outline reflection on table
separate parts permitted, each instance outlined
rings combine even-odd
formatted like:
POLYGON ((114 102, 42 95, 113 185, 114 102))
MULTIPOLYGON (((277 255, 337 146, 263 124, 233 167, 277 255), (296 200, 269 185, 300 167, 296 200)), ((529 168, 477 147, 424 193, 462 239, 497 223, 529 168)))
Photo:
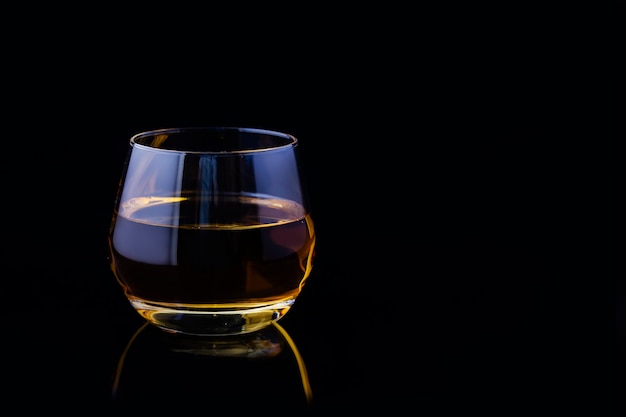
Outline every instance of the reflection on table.
POLYGON ((304 411, 312 409, 313 394, 303 359, 288 333, 276 323, 260 331, 236 337, 209 338, 167 333, 146 322, 132 335, 120 357, 115 370, 111 390, 113 403, 122 409, 137 408, 144 411, 173 405, 181 407, 195 406, 216 407, 232 407, 233 411, 251 410, 264 415, 299 409, 304 411))

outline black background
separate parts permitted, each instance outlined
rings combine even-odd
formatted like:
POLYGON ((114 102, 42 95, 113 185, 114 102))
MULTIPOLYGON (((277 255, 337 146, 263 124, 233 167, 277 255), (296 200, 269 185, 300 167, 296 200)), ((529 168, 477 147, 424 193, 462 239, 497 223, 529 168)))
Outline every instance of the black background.
POLYGON ((552 15, 532 14, 532 37, 519 14, 503 13, 500 20, 467 20, 467 9, 420 10, 408 16, 402 11, 288 11, 290 18, 260 17, 254 12, 144 10, 133 15, 117 10, 82 11, 81 19, 50 21, 42 9, 27 22, 39 34, 19 46, 8 45, 10 59, 5 60, 4 183, 4 309, 8 397, 25 409, 46 405, 48 410, 105 410, 109 407, 111 375, 122 347, 142 321, 129 307, 109 268, 105 242, 129 136, 148 129, 204 125, 266 128, 291 133, 300 139, 319 241, 314 269, 300 300, 281 322, 297 344, 307 365, 320 410, 425 410, 435 405, 441 411, 472 409, 486 411, 531 410, 547 400, 558 403, 552 388, 563 375, 557 349, 549 347, 560 318, 551 314, 554 299, 543 263, 551 254, 556 229, 537 225, 555 217, 550 205, 557 180, 537 175, 554 161, 552 154, 535 151, 555 133, 553 105, 560 92, 560 74, 552 65, 558 40, 537 33, 551 34, 552 15))

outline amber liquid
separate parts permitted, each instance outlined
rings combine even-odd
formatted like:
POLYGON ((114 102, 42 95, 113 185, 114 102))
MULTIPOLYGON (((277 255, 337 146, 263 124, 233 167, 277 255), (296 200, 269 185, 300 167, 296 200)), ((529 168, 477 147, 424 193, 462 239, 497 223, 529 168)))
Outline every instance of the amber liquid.
POLYGON ((312 219, 302 206, 294 202, 265 196, 243 195, 218 195, 200 199, 183 197, 151 197, 122 202, 113 222, 110 237, 111 263, 113 271, 131 303, 145 318, 166 329, 193 334, 236 334, 257 330, 282 317, 294 302, 311 271, 315 244, 315 235, 312 219))

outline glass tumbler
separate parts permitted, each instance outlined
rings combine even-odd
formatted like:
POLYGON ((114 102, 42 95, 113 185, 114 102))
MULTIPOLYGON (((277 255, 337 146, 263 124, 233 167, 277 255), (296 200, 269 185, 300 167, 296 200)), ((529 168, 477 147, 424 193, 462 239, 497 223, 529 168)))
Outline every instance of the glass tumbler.
POLYGON ((123 167, 108 237, 111 269, 130 303, 138 313, 154 325, 169 332, 211 336, 244 334, 262 329, 284 316, 295 302, 311 272, 314 257, 316 237, 303 177, 298 140, 292 135, 275 131, 237 127, 187 127, 155 130, 139 133, 130 138, 127 157, 123 167))

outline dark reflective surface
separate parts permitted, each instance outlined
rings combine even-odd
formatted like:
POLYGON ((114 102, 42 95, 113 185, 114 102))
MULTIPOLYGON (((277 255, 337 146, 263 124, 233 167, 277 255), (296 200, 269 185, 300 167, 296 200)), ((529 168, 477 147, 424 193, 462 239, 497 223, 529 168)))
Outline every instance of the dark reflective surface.
POLYGON ((288 409, 292 412, 312 412, 313 394, 305 362, 294 342, 287 332, 278 323, 258 332, 236 337, 208 338, 168 334, 148 324, 143 324, 134 332, 121 354, 117 364, 111 390, 113 406, 121 411, 158 409, 169 406, 186 407, 205 407, 209 404, 234 412, 247 411, 269 415, 288 409))

